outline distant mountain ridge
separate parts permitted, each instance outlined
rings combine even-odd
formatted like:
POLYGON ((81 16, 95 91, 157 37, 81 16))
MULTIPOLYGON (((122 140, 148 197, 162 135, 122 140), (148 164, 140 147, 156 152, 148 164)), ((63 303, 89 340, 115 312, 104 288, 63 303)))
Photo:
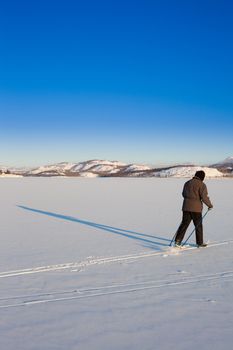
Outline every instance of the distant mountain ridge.
POLYGON ((40 168, 33 169, 24 174, 24 176, 65 176, 94 177, 98 177, 117 176, 124 175, 126 176, 136 172, 141 172, 150 170, 150 168, 146 166, 134 164, 127 164, 120 162, 116 161, 98 160, 91 160, 77 163, 68 163, 64 162, 46 166, 38 167, 40 168))
POLYGON ((134 164, 128 164, 117 161, 99 160, 90 160, 76 163, 64 162, 42 166, 31 169, 23 169, 0 167, 0 177, 20 176, 25 177, 31 176, 38 177, 52 177, 56 176, 65 177, 163 177, 192 177, 197 170, 204 170, 207 177, 214 177, 233 176, 233 157, 227 157, 225 160, 215 164, 207 166, 183 165, 170 166, 162 168, 152 168, 146 165, 134 164))
POLYGON ((217 163, 213 165, 212 166, 212 167, 217 169, 223 173, 224 174, 228 175, 232 175, 233 173, 233 157, 229 157, 225 159, 224 160, 217 163))

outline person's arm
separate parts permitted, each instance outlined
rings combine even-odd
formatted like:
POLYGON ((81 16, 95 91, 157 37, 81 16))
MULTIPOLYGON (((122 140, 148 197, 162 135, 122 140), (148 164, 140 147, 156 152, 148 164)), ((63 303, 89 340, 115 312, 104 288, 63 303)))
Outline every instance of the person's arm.
POLYGON ((207 188, 205 184, 203 182, 203 185, 200 191, 200 196, 202 201, 209 209, 213 208, 213 205, 210 200, 208 194, 207 188))

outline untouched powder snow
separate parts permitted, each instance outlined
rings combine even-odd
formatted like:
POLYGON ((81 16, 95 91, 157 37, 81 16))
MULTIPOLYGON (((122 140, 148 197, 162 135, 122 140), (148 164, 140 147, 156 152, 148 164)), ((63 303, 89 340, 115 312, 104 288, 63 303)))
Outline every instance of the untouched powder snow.
MULTIPOLYGON (((209 179, 205 181, 214 207, 204 219, 204 238, 211 243, 208 248, 198 249, 191 245, 187 251, 169 247, 170 240, 176 231, 181 219, 182 189, 186 179, 166 178, 98 178, 94 179, 76 178, 31 178, 0 179, 1 206, 0 283, 0 350, 168 350, 172 349, 187 350, 231 350, 233 340, 232 326, 233 312, 233 272, 232 259, 233 239, 232 234, 233 188, 231 179, 209 179)), ((194 228, 191 224, 186 235, 194 228)), ((196 242, 194 235, 189 244, 196 242)))

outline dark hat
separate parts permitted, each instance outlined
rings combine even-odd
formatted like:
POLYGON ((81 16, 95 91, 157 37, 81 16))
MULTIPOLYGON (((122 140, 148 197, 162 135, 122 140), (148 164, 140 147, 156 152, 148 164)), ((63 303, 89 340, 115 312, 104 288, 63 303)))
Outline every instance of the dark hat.
POLYGON ((195 177, 197 177, 201 180, 203 181, 205 177, 205 172, 201 170, 199 172, 198 170, 195 174, 195 177))

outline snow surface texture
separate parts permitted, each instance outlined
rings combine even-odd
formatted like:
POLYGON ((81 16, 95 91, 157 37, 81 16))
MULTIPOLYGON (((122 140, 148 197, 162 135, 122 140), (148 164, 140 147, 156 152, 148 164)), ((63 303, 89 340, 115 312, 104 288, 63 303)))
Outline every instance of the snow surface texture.
MULTIPOLYGON (((169 243, 180 221, 182 200, 181 195, 184 179, 172 179, 150 178, 143 179, 103 178, 92 179, 78 178, 5 178, 0 181, 1 205, 0 288, 0 350, 7 350, 152 350, 186 349, 225 350, 232 349, 233 292, 232 237, 233 188, 231 179, 212 179, 206 181, 214 209, 207 214, 204 223, 205 239, 214 243, 208 248, 184 250, 168 247, 169 243)), ((187 235, 193 230, 191 225, 187 235)))

